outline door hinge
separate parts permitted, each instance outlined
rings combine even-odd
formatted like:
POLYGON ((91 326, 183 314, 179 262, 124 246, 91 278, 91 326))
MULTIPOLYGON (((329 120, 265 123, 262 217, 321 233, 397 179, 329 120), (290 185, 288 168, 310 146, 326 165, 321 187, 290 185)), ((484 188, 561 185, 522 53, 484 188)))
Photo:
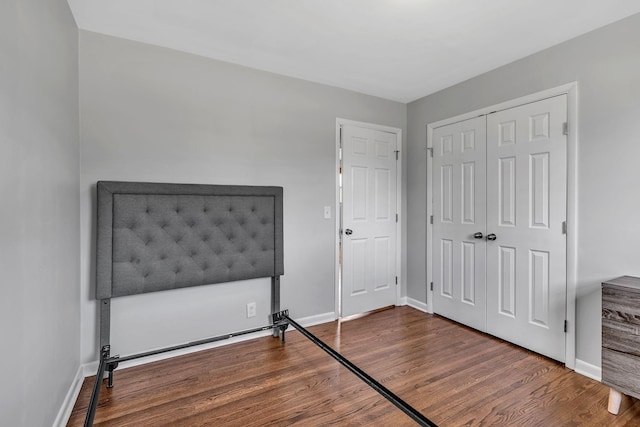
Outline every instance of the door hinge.
POLYGON ((562 224, 562 234, 567 234, 567 225, 566 221, 563 221, 562 224))
POLYGON ((430 224, 433 224, 434 222, 434 217, 432 214, 430 217, 430 224))
POLYGON ((395 216, 396 219, 396 223, 398 223, 399 219, 398 213, 396 213, 395 216))
POLYGON ((433 291, 433 282, 430 282, 430 290, 433 291))
POLYGON ((395 153, 396 160, 400 159, 399 158, 399 150, 396 150, 394 151, 395 153))
POLYGON ((395 276, 395 283, 397 286, 398 282, 398 278, 399 277, 395 276))
POLYGON ((564 320, 564 333, 567 333, 568 329, 568 321, 566 320, 564 320))
POLYGON ((432 156, 433 158, 433 148, 431 147, 427 147, 427 150, 431 158, 432 156))
POLYGON ((563 135, 568 135, 568 122, 564 122, 563 125, 563 135))

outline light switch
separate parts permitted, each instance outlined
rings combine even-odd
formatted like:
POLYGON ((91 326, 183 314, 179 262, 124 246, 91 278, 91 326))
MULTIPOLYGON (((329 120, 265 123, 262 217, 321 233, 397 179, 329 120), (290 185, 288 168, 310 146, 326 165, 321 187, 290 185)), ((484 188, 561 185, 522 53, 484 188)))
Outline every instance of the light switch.
POLYGON ((324 219, 330 219, 331 217, 331 207, 329 206, 324 206, 324 219))

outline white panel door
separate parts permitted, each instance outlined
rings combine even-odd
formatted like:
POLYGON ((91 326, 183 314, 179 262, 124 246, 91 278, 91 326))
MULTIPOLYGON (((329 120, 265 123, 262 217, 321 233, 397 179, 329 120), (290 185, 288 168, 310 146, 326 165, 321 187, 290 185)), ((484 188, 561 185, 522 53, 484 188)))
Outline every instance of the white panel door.
POLYGON ((397 134, 349 125, 342 125, 343 205, 342 304, 342 316, 357 314, 396 304, 396 168, 397 134))
POLYGON ((487 332, 504 339, 560 361, 565 360, 565 341, 564 326, 566 302, 566 236, 563 232, 563 223, 566 219, 566 139, 562 126, 567 120, 567 106, 566 95, 552 98, 487 115, 487 229, 488 236, 487 245, 487 332))
POLYGON ((486 330, 485 263, 485 212, 486 120, 484 116, 437 128, 433 132, 433 186, 434 190, 433 207, 434 218, 433 237, 433 306, 436 313, 482 331, 486 330))

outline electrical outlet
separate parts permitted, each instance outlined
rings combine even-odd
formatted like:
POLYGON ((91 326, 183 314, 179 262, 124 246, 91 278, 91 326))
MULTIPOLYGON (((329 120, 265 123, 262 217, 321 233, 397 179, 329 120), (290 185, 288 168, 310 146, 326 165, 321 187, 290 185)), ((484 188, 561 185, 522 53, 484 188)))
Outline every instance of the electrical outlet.
POLYGON ((324 206, 324 219, 330 219, 331 217, 331 207, 329 206, 324 206))
POLYGON ((256 303, 254 302, 249 302, 251 303, 247 303, 247 318, 255 317, 256 315, 256 303))

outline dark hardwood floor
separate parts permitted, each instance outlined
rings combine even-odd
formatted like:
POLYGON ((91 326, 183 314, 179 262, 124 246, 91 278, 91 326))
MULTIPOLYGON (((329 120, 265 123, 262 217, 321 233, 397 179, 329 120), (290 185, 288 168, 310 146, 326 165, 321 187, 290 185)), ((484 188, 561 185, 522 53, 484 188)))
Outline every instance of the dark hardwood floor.
MULTIPOLYGON (((313 327, 309 330, 440 426, 640 426, 640 401, 625 396, 618 417, 607 413, 608 387, 569 370, 559 363, 441 318, 406 307, 397 307, 345 322, 334 322, 313 327)), ((131 368, 116 370, 114 389, 103 387, 94 423, 100 426, 172 426, 357 425, 392 426, 415 425, 409 418, 296 331, 288 331, 285 345, 269 336, 131 368)), ((82 426, 93 382, 93 376, 85 380, 68 425, 82 426)))

